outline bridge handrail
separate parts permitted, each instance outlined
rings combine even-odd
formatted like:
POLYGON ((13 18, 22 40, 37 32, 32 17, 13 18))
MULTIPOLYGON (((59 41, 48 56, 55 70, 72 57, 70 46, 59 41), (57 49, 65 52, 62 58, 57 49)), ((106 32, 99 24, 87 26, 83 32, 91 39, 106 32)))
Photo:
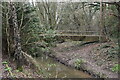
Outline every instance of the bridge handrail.
POLYGON ((95 35, 97 34, 92 35, 88 35, 76 34, 40 34, 40 36, 45 36, 50 35, 63 36, 101 36, 99 35, 95 35))
POLYGON ((82 33, 85 32, 83 33, 90 32, 94 32, 98 33, 98 31, 82 31, 70 30, 56 30, 56 32, 78 32, 82 33))

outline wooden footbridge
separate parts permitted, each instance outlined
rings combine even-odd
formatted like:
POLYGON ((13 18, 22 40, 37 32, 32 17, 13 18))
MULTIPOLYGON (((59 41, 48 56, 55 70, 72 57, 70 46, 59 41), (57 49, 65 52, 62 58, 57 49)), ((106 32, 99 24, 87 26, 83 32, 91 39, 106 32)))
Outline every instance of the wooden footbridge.
POLYGON ((93 41, 97 41, 101 40, 102 42, 107 41, 106 37, 98 34, 100 33, 96 31, 75 31, 71 30, 73 31, 69 30, 65 31, 67 30, 56 30, 56 34, 40 34, 40 37, 46 36, 50 36, 53 35, 59 39, 60 40, 66 40, 67 39, 75 41, 86 41, 90 42, 93 41))
MULTIPOLYGON (((103 10, 104 12, 102 2, 105 2, 102 0, 98 1, 100 2, 100 15, 101 13, 100 18, 100 25, 98 29, 100 30, 98 31, 81 31, 67 30, 56 30, 56 33, 58 34, 40 34, 40 38, 41 37, 49 35, 47 36, 52 35, 53 35, 57 37, 59 38, 57 39, 68 39, 76 41, 91 41, 89 42, 94 41, 98 41, 103 42, 108 40, 106 38, 103 34, 102 36, 103 32, 102 34, 104 24, 102 19, 104 19, 102 15, 104 15, 103 12, 104 14, 103 10)), ((99 0, 94 0, 97 1, 99 0)))

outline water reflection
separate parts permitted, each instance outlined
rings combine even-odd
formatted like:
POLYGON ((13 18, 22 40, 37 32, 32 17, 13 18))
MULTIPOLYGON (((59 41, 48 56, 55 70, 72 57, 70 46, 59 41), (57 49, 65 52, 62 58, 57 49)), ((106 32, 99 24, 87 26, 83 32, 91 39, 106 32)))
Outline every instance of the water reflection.
POLYGON ((46 76, 50 78, 91 78, 91 76, 81 71, 74 69, 70 67, 68 67, 58 62, 47 56, 43 55, 35 60, 39 61, 38 62, 38 63, 42 68, 46 76))

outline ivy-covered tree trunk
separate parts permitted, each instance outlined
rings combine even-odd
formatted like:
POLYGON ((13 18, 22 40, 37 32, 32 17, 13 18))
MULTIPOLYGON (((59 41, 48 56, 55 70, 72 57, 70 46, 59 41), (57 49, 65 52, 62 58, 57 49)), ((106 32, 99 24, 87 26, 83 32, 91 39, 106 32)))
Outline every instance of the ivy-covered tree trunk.
POLYGON ((119 1, 117 5, 116 5, 118 12, 118 18, 119 22, 118 27, 118 42, 119 50, 118 51, 119 55, 118 55, 120 58, 120 3, 119 1))
POLYGON ((14 31, 14 36, 13 34, 14 38, 14 42, 15 50, 14 56, 15 54, 15 58, 17 62, 17 70, 18 68, 21 72, 22 70, 23 60, 22 62, 23 58, 22 60, 23 56, 23 55, 21 47, 21 43, 20 39, 21 41, 20 36, 20 32, 18 26, 17 15, 15 5, 15 3, 11 2, 10 5, 11 12, 12 18, 13 27, 14 31))

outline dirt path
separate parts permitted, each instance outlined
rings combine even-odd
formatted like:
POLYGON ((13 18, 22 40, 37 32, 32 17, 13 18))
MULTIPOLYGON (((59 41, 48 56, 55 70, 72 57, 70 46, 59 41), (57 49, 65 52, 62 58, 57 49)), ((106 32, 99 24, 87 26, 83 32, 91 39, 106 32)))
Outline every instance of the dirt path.
POLYGON ((55 48, 51 49, 55 52, 54 56, 59 60, 66 64, 74 67, 74 62, 75 64, 76 59, 82 59, 84 62, 81 67, 83 68, 81 69, 87 70, 85 71, 92 73, 90 74, 99 75, 101 77, 116 78, 118 77, 117 73, 114 73, 106 69, 102 66, 98 66, 96 63, 95 59, 93 59, 93 57, 91 53, 92 50, 97 47, 100 46, 100 43, 94 43, 96 44, 92 43, 94 44, 83 45, 85 46, 73 48, 72 50, 68 49, 70 50, 63 51, 62 49, 64 49, 67 47, 63 45, 65 44, 59 45, 55 48))

